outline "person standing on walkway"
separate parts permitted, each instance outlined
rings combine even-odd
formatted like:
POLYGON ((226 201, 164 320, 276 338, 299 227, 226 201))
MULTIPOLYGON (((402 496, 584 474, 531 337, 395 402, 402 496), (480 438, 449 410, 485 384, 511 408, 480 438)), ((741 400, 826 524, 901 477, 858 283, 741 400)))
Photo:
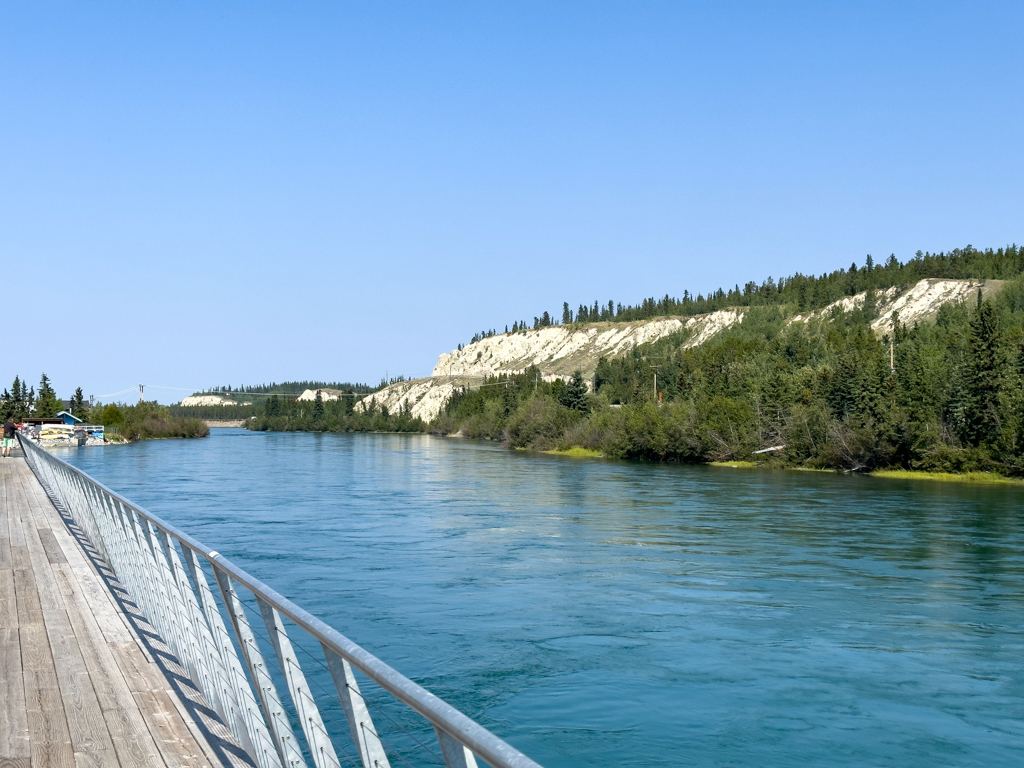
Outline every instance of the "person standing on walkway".
POLYGON ((10 457, 12 448, 14 444, 17 426, 11 417, 3 424, 3 444, 2 449, 4 457, 10 457))

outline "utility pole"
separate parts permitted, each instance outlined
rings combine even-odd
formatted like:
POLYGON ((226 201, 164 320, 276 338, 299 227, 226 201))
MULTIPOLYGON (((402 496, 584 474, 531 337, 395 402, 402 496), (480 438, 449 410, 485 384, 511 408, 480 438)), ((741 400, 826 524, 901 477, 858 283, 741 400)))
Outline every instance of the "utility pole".
POLYGON ((143 384, 139 384, 139 401, 140 405, 144 400, 144 386, 143 384))
POLYGON ((654 370, 654 402, 657 403, 658 401, 657 378, 658 372, 662 366, 660 365, 650 365, 649 367, 654 370))

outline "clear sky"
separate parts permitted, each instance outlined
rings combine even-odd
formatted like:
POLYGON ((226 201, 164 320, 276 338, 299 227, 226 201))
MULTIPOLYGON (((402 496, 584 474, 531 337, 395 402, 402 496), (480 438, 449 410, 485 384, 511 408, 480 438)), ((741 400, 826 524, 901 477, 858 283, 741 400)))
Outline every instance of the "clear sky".
POLYGON ((819 273, 874 257, 1021 241, 1024 179, 1024 3, 538 3, 334 2, 6 3, 0 6, 0 277, 4 283, 0 386, 47 371, 63 398, 77 385, 98 396, 143 382, 164 403, 187 394, 155 386, 197 387, 310 378, 377 382, 385 374, 427 375, 439 355, 481 330, 592 301, 634 303, 647 296, 696 292, 798 271, 819 273))

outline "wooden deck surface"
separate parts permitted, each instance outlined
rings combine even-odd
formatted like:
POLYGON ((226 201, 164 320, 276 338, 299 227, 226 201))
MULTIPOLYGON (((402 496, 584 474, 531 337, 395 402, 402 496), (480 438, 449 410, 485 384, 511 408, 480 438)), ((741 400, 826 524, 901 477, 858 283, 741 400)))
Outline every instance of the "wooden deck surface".
POLYGON ((0 458, 0 768, 180 766, 252 765, 182 669, 73 522, 56 509, 23 458, 0 458))

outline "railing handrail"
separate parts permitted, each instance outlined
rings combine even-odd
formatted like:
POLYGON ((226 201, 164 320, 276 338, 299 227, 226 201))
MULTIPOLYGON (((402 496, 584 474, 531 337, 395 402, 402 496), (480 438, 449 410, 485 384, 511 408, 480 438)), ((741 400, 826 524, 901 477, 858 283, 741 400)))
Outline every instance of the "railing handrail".
POLYGON ((109 488, 80 469, 66 462, 19 434, 19 441, 24 452, 26 446, 46 461, 55 463, 133 511, 159 529, 199 554, 293 622, 379 685, 383 689, 453 737, 475 754, 483 758, 494 768, 542 768, 537 763, 437 696, 402 674, 345 636, 248 573, 229 559, 182 530, 109 488))

